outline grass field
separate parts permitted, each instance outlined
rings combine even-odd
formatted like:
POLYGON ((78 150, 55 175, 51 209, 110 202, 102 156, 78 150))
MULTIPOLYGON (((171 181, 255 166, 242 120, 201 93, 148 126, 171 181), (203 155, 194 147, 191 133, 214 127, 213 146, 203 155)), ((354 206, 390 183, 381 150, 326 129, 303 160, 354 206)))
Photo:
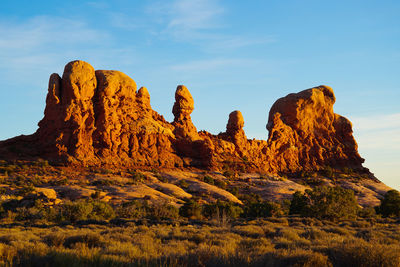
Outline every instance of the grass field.
POLYGON ((238 219, 234 221, 216 220, 205 222, 180 220, 176 221, 153 221, 145 220, 135 221, 119 220, 112 223, 100 222, 82 225, 42 225, 30 226, 13 224, 0 226, 0 261, 2 266, 174 266, 400 266, 400 226, 397 220, 389 219, 382 219, 343 221, 336 223, 309 218, 289 217, 251 220, 238 219))

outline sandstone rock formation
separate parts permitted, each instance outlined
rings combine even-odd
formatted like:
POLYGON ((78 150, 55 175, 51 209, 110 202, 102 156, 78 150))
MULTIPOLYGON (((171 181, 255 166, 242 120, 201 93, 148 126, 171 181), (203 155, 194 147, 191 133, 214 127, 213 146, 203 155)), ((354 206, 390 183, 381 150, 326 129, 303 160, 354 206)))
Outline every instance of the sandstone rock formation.
POLYGON ((39 123, 39 129, 33 135, 17 137, 0 142, 0 157, 7 158, 45 158, 52 162, 88 165, 112 165, 122 167, 140 166, 187 167, 197 167, 220 170, 231 168, 241 171, 254 171, 274 173, 281 172, 295 172, 303 170, 318 170, 329 166, 337 168, 349 167, 355 170, 366 171, 361 165, 363 161, 357 151, 357 145, 352 134, 352 125, 347 119, 333 112, 335 97, 332 89, 326 85, 305 90, 296 94, 291 94, 276 101, 270 110, 267 128, 269 132, 268 140, 248 140, 244 131, 244 119, 241 111, 234 111, 230 114, 225 133, 214 135, 204 131, 198 132, 191 119, 191 114, 194 109, 194 101, 188 89, 182 85, 177 86, 173 108, 174 120, 171 124, 151 108, 149 91, 143 86, 137 91, 136 83, 122 72, 109 70, 95 70, 90 64, 82 61, 74 61, 66 64, 62 78, 57 73, 50 76, 44 117, 39 123))
POLYGON ((275 165, 284 166, 280 171, 286 170, 313 169, 326 166, 349 167, 355 169, 360 168, 361 164, 364 160, 360 157, 357 151, 357 145, 352 135, 352 125, 347 119, 333 112, 333 105, 336 100, 332 89, 327 86, 319 86, 319 87, 308 89, 295 94, 291 94, 276 101, 273 105, 270 111, 267 127, 269 134, 268 144, 270 149, 271 160, 275 161, 275 165))
POLYGON ((175 95, 175 102, 173 106, 172 112, 175 116, 174 119, 173 124, 175 128, 174 132, 177 139, 188 139, 194 141, 199 139, 198 133, 196 128, 192 123, 190 115, 194 109, 194 102, 192 96, 187 88, 183 85, 179 85, 176 90, 175 95))

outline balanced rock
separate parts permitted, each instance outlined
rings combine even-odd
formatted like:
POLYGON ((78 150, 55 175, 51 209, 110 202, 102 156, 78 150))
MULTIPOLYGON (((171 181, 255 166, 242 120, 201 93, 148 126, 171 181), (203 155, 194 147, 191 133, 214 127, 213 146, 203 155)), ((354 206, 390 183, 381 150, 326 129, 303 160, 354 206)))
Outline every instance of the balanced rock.
POLYGON ((226 134, 230 137, 231 137, 232 142, 236 144, 237 146, 242 147, 247 141, 247 139, 245 133, 243 129, 244 123, 243 115, 240 111, 236 110, 237 111, 234 111, 229 114, 229 119, 226 128, 226 134))
POLYGON ((174 132, 176 137, 179 139, 188 139, 194 141, 199 139, 198 133, 196 128, 193 124, 190 115, 194 109, 194 102, 192 96, 187 88, 183 85, 179 85, 176 90, 175 95, 175 102, 173 106, 172 112, 175 116, 174 119, 173 124, 175 128, 174 132))

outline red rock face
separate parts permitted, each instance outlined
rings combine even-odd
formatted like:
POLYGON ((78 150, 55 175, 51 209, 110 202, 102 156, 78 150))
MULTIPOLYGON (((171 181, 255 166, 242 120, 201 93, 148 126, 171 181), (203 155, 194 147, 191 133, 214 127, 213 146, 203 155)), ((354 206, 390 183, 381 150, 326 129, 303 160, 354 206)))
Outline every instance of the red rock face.
POLYGON ((45 152, 46 157, 55 158, 63 157, 73 162, 81 162, 85 164, 99 164, 103 163, 115 165, 149 165, 172 166, 182 164, 180 158, 175 155, 172 147, 171 138, 173 138, 173 126, 166 122, 164 118, 151 109, 150 102, 150 96, 146 88, 143 87, 136 93, 136 83, 129 77, 122 72, 116 71, 101 70, 95 71, 91 65, 82 61, 74 61, 66 65, 62 80, 57 74, 53 74, 50 79, 44 119, 39 124, 39 128, 36 134, 40 151, 45 152))
POLYGON ((360 157, 357 151, 357 144, 353 137, 351 123, 345 118, 333 112, 333 105, 335 102, 335 97, 332 89, 327 86, 319 86, 319 87, 308 89, 295 94, 291 94, 276 101, 272 107, 269 114, 269 120, 267 126, 269 133, 268 145, 270 149, 271 159, 276 162, 277 169, 281 171, 287 170, 316 169, 327 166, 360 168, 361 164, 364 160, 360 157))
POLYGON ((82 160, 89 156, 93 155, 93 143, 92 134, 95 128, 94 123, 94 112, 92 102, 93 95, 97 86, 97 82, 94 69, 90 64, 82 61, 74 61, 67 64, 65 67, 62 79, 56 74, 52 74, 50 78, 48 95, 46 99, 46 103, 45 116, 39 124, 39 128, 37 133, 39 139, 37 144, 46 155, 51 155, 63 157, 71 157, 78 160, 82 160))
POLYGON ((225 133, 214 135, 204 131, 198 132, 192 121, 190 116, 194 108, 194 101, 188 89, 182 85, 178 86, 175 95, 175 101, 172 111, 175 117, 173 122, 169 123, 160 115, 151 108, 149 91, 143 86, 137 91, 136 83, 124 73, 117 71, 99 70, 95 71, 91 65, 82 61, 74 61, 66 64, 62 78, 54 73, 50 77, 44 117, 39 123, 39 130, 31 136, 22 136, 0 142, 0 155, 7 157, 40 157, 55 161, 60 161, 86 165, 147 166, 188 167, 192 166, 220 170, 226 167, 234 167, 242 171, 279 172, 296 172, 302 170, 317 170, 328 166, 340 168, 347 167, 363 171, 362 160, 357 151, 357 145, 352 134, 352 125, 347 119, 333 112, 335 97, 332 89, 327 86, 321 86, 286 96, 276 101, 270 110, 267 128, 269 132, 269 140, 248 140, 243 129, 244 119, 240 111, 235 111, 230 114, 225 133))

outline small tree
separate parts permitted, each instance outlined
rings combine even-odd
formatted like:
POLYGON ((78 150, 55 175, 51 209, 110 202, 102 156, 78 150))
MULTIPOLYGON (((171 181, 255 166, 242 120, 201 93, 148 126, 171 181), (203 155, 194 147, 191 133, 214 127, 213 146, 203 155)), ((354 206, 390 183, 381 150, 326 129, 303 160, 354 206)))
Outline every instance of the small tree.
POLYGON ((204 205, 204 208, 203 213, 206 217, 210 218, 214 216, 222 216, 224 213, 227 217, 232 218, 237 218, 243 213, 243 209, 238 205, 235 203, 218 200, 217 202, 211 203, 204 205))
POLYGON ((314 188, 314 190, 305 190, 304 194, 297 192, 294 194, 290 209, 290 214, 298 214, 303 216, 334 220, 341 218, 342 219, 347 219, 356 217, 358 205, 352 190, 341 188, 343 187, 328 187, 324 186, 314 188))
POLYGON ((186 201, 184 205, 180 207, 179 211, 179 215, 186 217, 190 219, 202 219, 203 215, 202 217, 203 208, 196 200, 190 199, 186 201))
POLYGON ((381 202, 380 206, 377 208, 377 212, 381 214, 385 217, 394 216, 399 217, 400 215, 400 193, 396 190, 389 190, 385 195, 381 202))

